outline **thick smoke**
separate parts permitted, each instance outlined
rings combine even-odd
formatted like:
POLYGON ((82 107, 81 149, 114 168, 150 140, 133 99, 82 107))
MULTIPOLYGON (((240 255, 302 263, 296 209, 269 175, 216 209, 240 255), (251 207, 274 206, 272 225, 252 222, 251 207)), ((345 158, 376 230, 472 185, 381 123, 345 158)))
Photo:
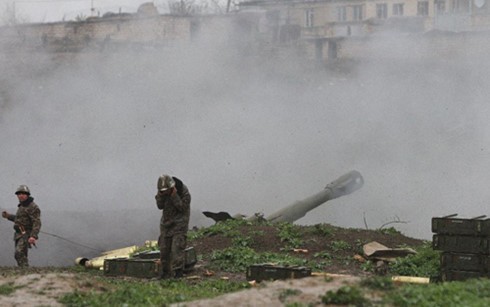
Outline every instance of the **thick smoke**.
MULTIPOLYGON (((451 59, 438 57, 416 38, 396 39, 384 37, 372 42, 359 63, 350 62, 339 70, 311 69, 298 59, 290 58, 267 61, 242 55, 214 43, 143 52, 89 53, 65 55, 39 54, 2 55, 0 133, 1 151, 0 202, 3 210, 16 211, 15 187, 27 183, 43 212, 43 230, 100 250, 122 247, 157 239, 160 212, 153 203, 157 179, 163 172, 175 175, 188 185, 192 195, 192 225, 210 225, 200 212, 206 210, 252 215, 257 212, 268 214, 317 192, 344 173, 354 169, 364 175, 364 187, 353 194, 331 201, 306 215, 299 223, 328 223, 345 227, 375 228, 392 221, 408 222, 392 224, 408 236, 430 239, 430 217, 457 213, 469 217, 485 214, 489 194, 485 180, 489 154, 488 64, 478 57, 466 57, 463 51, 451 59), (382 55, 378 52, 384 42, 391 48, 382 55)), ((67 265, 76 256, 94 256, 96 252, 47 235, 41 235, 38 249, 30 252, 33 265, 67 265)), ((10 222, 1 220, 3 266, 14 264, 10 222)))

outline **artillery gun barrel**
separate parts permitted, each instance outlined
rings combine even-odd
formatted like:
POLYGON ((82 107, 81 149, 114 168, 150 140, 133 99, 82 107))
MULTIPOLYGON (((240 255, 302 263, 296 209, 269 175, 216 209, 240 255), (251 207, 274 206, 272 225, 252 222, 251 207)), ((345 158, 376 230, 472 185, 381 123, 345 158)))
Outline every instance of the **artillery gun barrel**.
POLYGON ((328 201, 351 193, 361 188, 364 182, 362 175, 357 171, 352 171, 340 177, 336 180, 328 184, 322 191, 307 198, 296 202, 266 217, 266 220, 273 222, 293 222, 305 216, 306 213, 328 201))

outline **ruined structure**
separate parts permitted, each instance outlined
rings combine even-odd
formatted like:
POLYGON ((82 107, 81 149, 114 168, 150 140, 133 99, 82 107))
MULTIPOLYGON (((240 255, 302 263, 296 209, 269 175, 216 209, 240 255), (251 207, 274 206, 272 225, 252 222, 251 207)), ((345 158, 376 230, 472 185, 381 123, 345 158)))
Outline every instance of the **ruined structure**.
MULTIPOLYGON (((389 36, 408 37, 424 42, 428 47, 427 54, 450 57, 461 48, 484 55, 488 48, 483 46, 490 29, 490 5, 484 0, 437 0, 433 1, 419 0, 319 0, 315 1, 295 0, 248 0, 240 2, 238 11, 217 15, 180 15, 160 14, 152 3, 144 3, 135 14, 107 12, 100 17, 90 17, 83 20, 36 24, 23 24, 0 28, 0 41, 3 51, 14 52, 20 49, 30 51, 46 50, 52 52, 109 51, 122 48, 155 49, 165 48, 177 43, 220 37, 224 40, 234 40, 236 48, 264 51, 273 56, 285 50, 293 50, 295 54, 321 62, 339 58, 361 58, 365 55, 366 43, 373 37, 379 38, 389 36)), ((385 45, 379 49, 372 52, 381 54, 385 45)))

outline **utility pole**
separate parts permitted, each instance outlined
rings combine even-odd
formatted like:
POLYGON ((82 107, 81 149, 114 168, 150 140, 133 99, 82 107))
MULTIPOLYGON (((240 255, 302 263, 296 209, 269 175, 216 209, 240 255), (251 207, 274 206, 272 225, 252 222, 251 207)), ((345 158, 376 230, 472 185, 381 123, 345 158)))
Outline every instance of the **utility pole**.
POLYGON ((94 7, 94 0, 91 0, 91 15, 93 18, 95 10, 94 7))
POLYGON ((16 1, 14 0, 13 3, 13 13, 12 11, 13 15, 13 22, 15 25, 16 21, 16 1))

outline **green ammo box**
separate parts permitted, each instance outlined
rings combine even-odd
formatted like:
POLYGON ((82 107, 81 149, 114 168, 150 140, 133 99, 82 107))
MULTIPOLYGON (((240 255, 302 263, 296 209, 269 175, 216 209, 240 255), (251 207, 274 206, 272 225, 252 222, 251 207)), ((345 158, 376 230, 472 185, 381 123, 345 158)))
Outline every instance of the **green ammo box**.
POLYGON ((246 275, 247 280, 254 280, 258 282, 265 280, 292 279, 301 278, 311 276, 311 269, 304 267, 295 266, 293 267, 279 266, 268 264, 258 264, 249 266, 247 270, 246 275))
MULTIPOLYGON (((185 268, 183 269, 187 270, 191 269, 197 262, 197 256, 194 247, 187 247, 184 252, 185 252, 185 268)), ((133 259, 160 259, 160 252, 158 251, 146 251, 133 255, 133 259)))
MULTIPOLYGON (((133 258, 126 258, 106 259, 104 262, 104 274, 108 276, 127 276, 143 278, 153 278, 161 275, 161 266, 159 262, 159 251, 151 251, 138 254, 133 258)), ((196 263, 197 261, 196 253, 194 247, 188 247, 185 251, 185 264, 184 271, 190 271, 196 263)))
POLYGON ((434 250, 439 250, 448 252, 465 253, 490 254, 489 238, 480 237, 448 235, 433 235, 433 239, 432 244, 434 250))
POLYGON ((442 270, 458 270, 465 271, 486 272, 490 272, 490 255, 474 254, 455 253, 451 253, 443 252, 441 256, 440 262, 442 270))
POLYGON ((441 281, 462 281, 473 278, 481 278, 483 277, 490 278, 490 273, 486 272, 472 272, 468 271, 448 270, 442 270, 441 273, 441 281))
POLYGON ((150 278, 159 277, 161 269, 159 264, 157 260, 145 259, 140 259, 120 258, 118 259, 106 259, 104 262, 104 274, 110 276, 127 276, 143 278, 150 278))
POLYGON ((470 219, 456 218, 434 217, 432 220, 432 232, 437 234, 458 235, 481 236, 490 236, 490 219, 480 219, 476 218, 470 219))

